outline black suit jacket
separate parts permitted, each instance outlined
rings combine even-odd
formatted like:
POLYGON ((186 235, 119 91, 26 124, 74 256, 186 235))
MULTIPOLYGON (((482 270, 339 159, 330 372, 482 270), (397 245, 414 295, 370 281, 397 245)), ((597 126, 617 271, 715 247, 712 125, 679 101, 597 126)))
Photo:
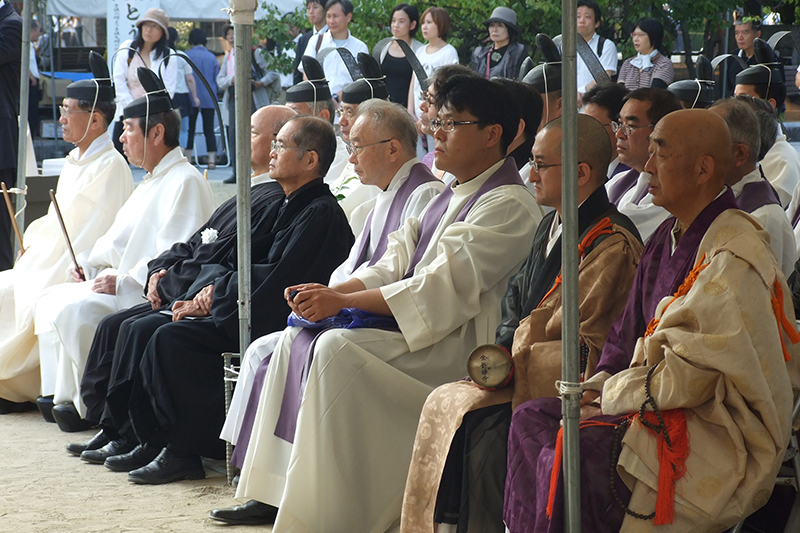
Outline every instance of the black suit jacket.
POLYGON ((16 168, 17 162, 18 127, 20 76, 22 44, 22 19, 8 2, 0 8, 0 169, 16 168))
POLYGON ((298 70, 298 68, 301 62, 309 40, 313 34, 313 29, 312 29, 302 34, 298 41, 297 46, 294 66, 293 81, 295 85, 303 81, 303 73, 298 70))

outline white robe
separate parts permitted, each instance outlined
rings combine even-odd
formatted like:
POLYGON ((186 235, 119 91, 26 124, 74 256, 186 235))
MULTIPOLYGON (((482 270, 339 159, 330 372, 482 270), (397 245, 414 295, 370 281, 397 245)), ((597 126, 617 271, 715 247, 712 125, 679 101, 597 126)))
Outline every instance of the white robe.
POLYGON ((178 147, 167 154, 137 188, 119 212, 110 230, 99 239, 91 250, 83 253, 78 259, 89 281, 102 275, 116 275, 116 296, 92 292, 92 281, 60 284, 47 290, 36 304, 35 331, 39 339, 43 394, 55 394, 55 403, 73 402, 81 415, 86 412, 79 394, 79 385, 97 325, 107 315, 144 302, 143 292, 147 282, 148 262, 175 243, 189 238, 210 216, 214 207, 210 186, 194 166, 189 164, 178 147))
POLYGON ((785 135, 779 134, 775 143, 760 162, 765 176, 779 194, 779 198, 784 208, 788 207, 795 189, 800 183, 800 156, 797 151, 787 140, 785 135))
MULTIPOLYGON (((411 167, 419 161, 415 156, 399 169, 385 191, 368 185, 364 187, 378 189, 378 195, 372 200, 361 205, 358 209, 364 211, 364 215, 358 214, 362 227, 370 212, 374 212, 371 224, 370 240, 367 246, 366 259, 363 263, 356 265, 363 231, 358 233, 348 258, 332 274, 328 285, 332 286, 348 280, 354 273, 366 268, 374 253, 383 230, 388 212, 398 190, 409 177, 411 167)), ((247 349, 242 359, 241 368, 226 419, 220 437, 233 444, 237 443, 243 419, 256 371, 262 360, 272 353, 282 330, 256 339, 247 349)), ((418 186, 411 194, 407 200, 400 217, 401 224, 410 217, 419 217, 428 204, 445 186, 441 181, 432 181, 418 186)))
MULTIPOLYGON (((34 330, 34 308, 36 300, 46 288, 67 281, 66 271, 72 262, 52 204, 46 215, 32 222, 25 232, 23 240, 26 251, 12 269, 0 272, 0 397, 17 402, 35 400, 40 390, 38 345, 34 330)), ((95 241, 106 232, 113 222, 117 212, 133 191, 133 182, 129 166, 114 148, 109 133, 104 133, 93 141, 80 158, 77 147, 68 154, 59 179, 56 196, 75 252, 80 253, 91 248, 95 241)))
POLYGON ((636 199, 639 198, 644 190, 649 187, 648 182, 650 174, 646 172, 641 172, 638 178, 636 185, 626 192, 620 200, 618 207, 619 212, 629 217, 637 228, 643 241, 645 244, 651 235, 660 224, 671 215, 663 208, 652 203, 652 196, 649 192, 639 203, 635 203, 636 199))
MULTIPOLYGON (((757 219, 763 228, 769 235, 770 245, 784 274, 788 278, 793 271, 796 258, 795 238, 790 224, 785 212, 779 204, 773 204, 760 207, 749 214, 757 219)), ((743 188, 746 184, 762 180, 761 173, 757 169, 742 178, 739 182, 730 187, 737 200, 743 188)))
POLYGON ((419 239, 419 218, 410 218, 401 229, 391 235, 387 252, 377 264, 356 274, 369 290, 379 287, 402 332, 367 329, 326 331, 317 341, 300 411, 293 445, 273 435, 284 391, 290 344, 299 328, 286 328, 271 358, 236 497, 254 499, 280 507, 274 531, 308 532, 335 531, 383 532, 399 517, 404 487, 420 410, 432 387, 464 376, 467 355, 478 344, 492 342, 500 319, 500 303, 510 276, 516 272, 529 253, 536 227, 534 199, 523 186, 501 186, 487 193, 476 202, 463 222, 454 222, 459 211, 499 165, 495 165, 479 176, 455 188, 449 205, 412 277, 402 280, 419 239))
MULTIPOLYGON (((794 215, 800 207, 800 185, 795 188, 789 205, 785 212, 790 224, 794 215)), ((796 247, 796 254, 795 259, 800 258, 800 223, 798 223, 793 229, 796 247)))

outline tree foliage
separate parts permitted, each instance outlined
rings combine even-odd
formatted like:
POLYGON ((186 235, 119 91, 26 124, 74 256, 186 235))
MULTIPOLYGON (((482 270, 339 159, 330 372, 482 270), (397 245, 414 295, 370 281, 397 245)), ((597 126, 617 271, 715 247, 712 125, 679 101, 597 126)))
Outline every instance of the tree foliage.
MULTIPOLYGON (((664 46, 670 49, 679 32, 679 24, 683 23, 688 30, 708 34, 724 27, 726 15, 742 4, 742 0, 673 0, 667 4, 654 0, 596 0, 603 10, 604 18, 599 33, 615 41, 624 58, 635 54, 630 37, 635 23, 639 18, 652 17, 661 21, 665 29, 664 46)), ((533 46, 536 34, 541 33, 553 36, 561 33, 561 0, 442 0, 436 1, 409 2, 416 6, 421 14, 429 7, 436 6, 445 8, 451 16, 451 30, 447 41, 457 49, 462 63, 468 63, 473 49, 488 40, 488 33, 483 23, 495 7, 505 6, 515 10, 522 33, 519 41, 533 46)), ((389 14, 399 0, 353 0, 355 8, 350 29, 354 35, 365 42, 371 50, 379 40, 391 36, 389 14)), ((281 16, 275 7, 264 4, 270 15, 256 22, 256 33, 263 38, 268 36, 280 43, 288 43, 293 37, 291 27, 307 28, 304 3, 291 13, 281 16)), ((800 10, 800 0, 759 0, 766 12, 773 11, 789 14, 800 10)))

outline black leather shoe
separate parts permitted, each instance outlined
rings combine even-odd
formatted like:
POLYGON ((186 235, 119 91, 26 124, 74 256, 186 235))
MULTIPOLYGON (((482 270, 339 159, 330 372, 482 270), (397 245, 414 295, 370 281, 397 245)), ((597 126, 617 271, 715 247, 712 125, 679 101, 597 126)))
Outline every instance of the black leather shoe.
POLYGON ((55 398, 51 395, 47 396, 39 396, 36 401, 36 405, 45 421, 51 423, 55 423, 55 419, 53 418, 52 411, 54 404, 53 399, 55 398))
POLYGON ((34 410, 36 409, 36 405, 31 402, 14 402, 1 398, 0 399, 0 414, 19 413, 34 410))
POLYGON ((129 453, 136 445, 136 443, 131 443, 124 437, 120 439, 111 441, 97 450, 87 450, 81 453, 80 456, 82 460, 92 464, 104 464, 109 457, 129 453))
POLYGON ((129 472, 144 467, 154 460, 159 454, 162 449, 146 444, 139 444, 131 451, 127 453, 108 457, 103 464, 109 469, 116 472, 129 472))
POLYGON ((74 405, 70 401, 69 403, 57 404, 52 407, 52 414, 60 430, 64 432, 78 432, 88 430, 97 425, 81 418, 74 405))
POLYGON ((224 184, 235 184, 237 180, 236 181, 236 176, 237 175, 233 174, 232 175, 224 180, 223 181, 224 184))
POLYGON ((130 472, 127 481, 138 484, 164 484, 184 480, 205 479, 205 471, 199 456, 183 458, 176 457, 166 446, 154 460, 145 466, 130 472))
POLYGON ((110 440, 104 431, 100 430, 93 438, 86 442, 80 443, 73 443, 67 444, 66 449, 68 453, 79 457, 83 452, 88 450, 90 451, 97 450, 108 444, 110 440))
POLYGON ((255 500, 251 500, 242 505, 229 508, 215 509, 210 512, 209 518, 232 525, 251 525, 274 524, 278 512, 278 508, 255 500))

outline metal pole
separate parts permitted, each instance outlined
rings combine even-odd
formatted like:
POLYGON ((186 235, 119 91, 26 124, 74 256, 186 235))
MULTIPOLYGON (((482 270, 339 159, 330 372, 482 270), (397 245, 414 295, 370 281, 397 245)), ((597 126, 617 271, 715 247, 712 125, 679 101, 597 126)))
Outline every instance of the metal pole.
POLYGON ((565 509, 565 531, 572 533, 579 533, 581 529, 579 431, 580 404, 579 371, 578 257, 579 233, 578 229, 577 142, 577 102, 576 39, 580 38, 577 32, 577 0, 562 0, 562 95, 562 211, 563 221, 562 244, 563 313, 562 332, 562 381, 563 457, 565 509))
MULTIPOLYGON (((59 144, 58 139, 57 128, 59 123, 60 113, 57 113, 56 94, 56 80, 55 73, 56 69, 55 62, 55 49, 57 42, 60 44, 60 30, 60 16, 58 19, 57 33, 53 31, 52 23, 52 19, 48 14, 47 19, 47 27, 50 43, 49 51, 50 57, 51 81, 51 93, 52 115, 54 127, 53 132, 54 153, 57 153, 59 144)), ((112 130, 113 133, 113 125, 112 130)))
MULTIPOLYGON (((23 3, 22 23, 22 50, 20 75, 19 124, 17 170, 17 188, 24 191, 26 186, 27 133, 28 123, 28 114, 30 63, 30 33, 32 14, 32 0, 28 0, 23 3)), ((17 222, 20 228, 24 228, 24 210, 21 210, 17 216, 17 222)), ((14 250, 19 249, 17 243, 14 250)), ((19 206, 19 201, 14 204, 19 206)))
POLYGON ((256 3, 252 0, 230 0, 231 8, 231 20, 234 26, 235 82, 235 106, 236 150, 237 158, 235 162, 237 179, 237 232, 239 292, 238 296, 239 312, 239 330, 240 352, 244 352, 250 343, 251 269, 251 218, 250 159, 251 149, 250 145, 251 83, 251 39, 256 3))

